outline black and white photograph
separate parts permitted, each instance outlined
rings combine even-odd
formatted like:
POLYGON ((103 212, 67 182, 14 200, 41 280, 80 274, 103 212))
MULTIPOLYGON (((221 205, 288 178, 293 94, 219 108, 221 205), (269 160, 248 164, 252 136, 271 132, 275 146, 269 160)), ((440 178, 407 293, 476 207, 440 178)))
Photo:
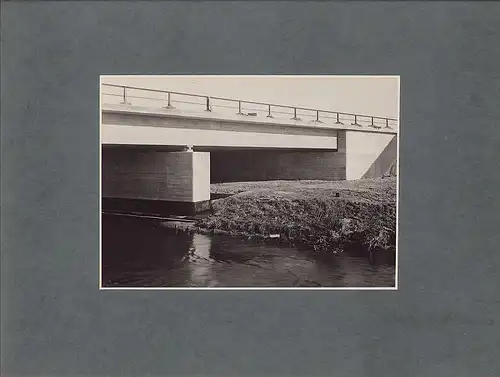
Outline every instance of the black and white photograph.
POLYGON ((500 377, 500 163, 500 1, 28 1, 1 1, 0 210, 0 376, 5 377, 160 377, 500 377))
POLYGON ((120 76, 101 76, 101 288, 344 288, 397 289, 397 205, 399 106, 399 76, 120 76))

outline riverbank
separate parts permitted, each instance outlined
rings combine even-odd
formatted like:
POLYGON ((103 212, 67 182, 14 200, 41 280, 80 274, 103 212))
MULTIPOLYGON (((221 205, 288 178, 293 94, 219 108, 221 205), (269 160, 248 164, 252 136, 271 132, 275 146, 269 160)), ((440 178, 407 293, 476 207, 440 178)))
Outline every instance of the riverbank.
POLYGON ((361 246, 369 250, 380 250, 395 253, 396 241, 396 177, 353 181, 272 181, 211 184, 211 192, 216 195, 231 195, 224 198, 212 200, 212 215, 197 220, 198 230, 211 233, 225 233, 242 236, 260 238, 274 238, 284 242, 305 245, 319 251, 336 253, 344 251, 348 248, 361 246))

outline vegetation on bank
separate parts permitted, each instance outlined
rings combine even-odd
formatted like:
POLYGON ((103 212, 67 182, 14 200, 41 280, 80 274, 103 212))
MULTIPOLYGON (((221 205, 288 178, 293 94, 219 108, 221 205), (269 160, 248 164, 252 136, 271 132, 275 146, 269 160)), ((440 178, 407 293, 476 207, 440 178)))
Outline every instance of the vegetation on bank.
POLYGON ((275 237, 279 234, 279 239, 289 243, 306 245, 320 251, 339 252, 352 245, 388 251, 395 251, 396 237, 396 177, 351 181, 278 181, 244 182, 213 184, 211 188, 214 195, 231 194, 230 196, 212 201, 213 213, 209 216, 198 220, 197 226, 203 231, 214 232, 226 232, 230 234, 264 238, 275 237))

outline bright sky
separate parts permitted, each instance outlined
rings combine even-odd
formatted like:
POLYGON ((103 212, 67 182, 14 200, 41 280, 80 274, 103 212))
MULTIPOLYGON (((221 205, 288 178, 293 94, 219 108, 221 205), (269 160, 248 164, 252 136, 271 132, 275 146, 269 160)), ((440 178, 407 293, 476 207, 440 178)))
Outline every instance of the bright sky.
POLYGON ((124 85, 191 93, 212 96, 227 97, 237 99, 319 109, 362 114, 384 117, 399 118, 399 76, 247 76, 145 76, 101 76, 102 83, 124 85))

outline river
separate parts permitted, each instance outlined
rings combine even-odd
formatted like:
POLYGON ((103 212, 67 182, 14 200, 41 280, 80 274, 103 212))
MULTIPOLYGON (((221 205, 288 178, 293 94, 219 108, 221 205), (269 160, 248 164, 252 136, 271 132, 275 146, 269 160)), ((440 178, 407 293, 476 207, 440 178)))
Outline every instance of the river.
POLYGON ((328 253, 318 253, 286 245, 274 243, 267 243, 222 235, 207 235, 178 231, 166 227, 158 220, 125 217, 102 214, 102 287, 393 287, 395 283, 395 272, 394 257, 380 255, 370 259, 363 250, 335 255, 328 253))

